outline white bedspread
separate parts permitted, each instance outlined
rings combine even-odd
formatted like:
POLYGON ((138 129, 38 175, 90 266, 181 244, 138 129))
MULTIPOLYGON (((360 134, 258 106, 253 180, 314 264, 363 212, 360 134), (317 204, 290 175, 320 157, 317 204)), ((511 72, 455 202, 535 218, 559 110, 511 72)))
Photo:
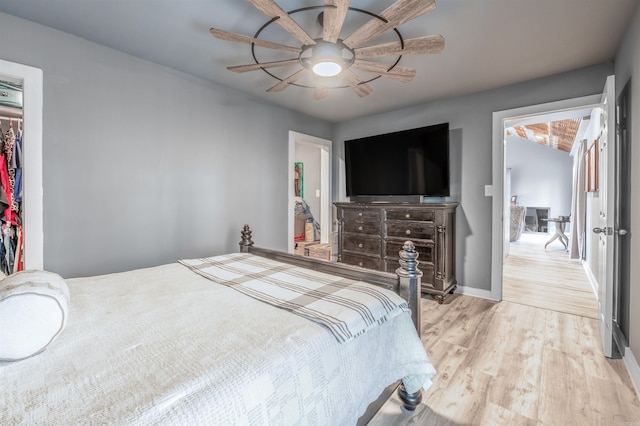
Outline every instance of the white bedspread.
POLYGON ((415 332, 409 314, 403 313, 346 344, 341 344, 321 326, 285 311, 252 299, 229 288, 215 284, 176 263, 137 271, 67 281, 71 296, 69 320, 60 337, 42 353, 24 361, 0 364, 0 424, 41 424, 62 425, 85 424, 144 425, 158 424, 259 425, 352 425, 384 388, 399 378, 412 375, 413 383, 428 383, 434 371, 415 332))

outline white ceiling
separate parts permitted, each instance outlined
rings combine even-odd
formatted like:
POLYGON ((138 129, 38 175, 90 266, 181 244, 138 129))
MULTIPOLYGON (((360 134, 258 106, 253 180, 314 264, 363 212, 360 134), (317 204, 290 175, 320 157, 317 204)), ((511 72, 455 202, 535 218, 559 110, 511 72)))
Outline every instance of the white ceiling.
MULTIPOLYGON (((436 9, 399 27, 404 39, 442 33, 447 44, 441 54, 403 57, 398 65, 417 69, 417 76, 411 83, 404 83, 382 78, 372 82, 374 93, 362 99, 349 89, 331 90, 327 98, 314 102, 312 89, 289 87, 281 93, 265 93, 277 81, 261 71, 238 74, 226 70, 227 66, 253 63, 249 46, 215 39, 208 33, 211 27, 251 36, 269 19, 247 2, 235 0, 0 0, 0 11, 40 23, 151 61, 249 93, 270 102, 323 119, 336 122, 446 97, 475 92, 613 60, 638 0, 438 0, 436 9)), ((260 37, 270 41, 300 46, 277 25, 271 25, 260 37)), ((393 0, 352 0, 351 6, 379 13, 392 4, 393 0)), ((295 13, 294 18, 309 32, 319 31, 314 12, 295 13)), ((303 7, 321 5, 323 0, 277 0, 283 9, 289 11, 303 7)), ((360 13, 349 12, 342 38, 359 26, 360 13)), ((261 61, 287 59, 287 54, 263 50, 259 51, 261 61)), ((297 68, 283 68, 272 72, 283 78, 294 72, 297 68)), ((372 44, 393 40, 390 33, 377 38, 372 44)))

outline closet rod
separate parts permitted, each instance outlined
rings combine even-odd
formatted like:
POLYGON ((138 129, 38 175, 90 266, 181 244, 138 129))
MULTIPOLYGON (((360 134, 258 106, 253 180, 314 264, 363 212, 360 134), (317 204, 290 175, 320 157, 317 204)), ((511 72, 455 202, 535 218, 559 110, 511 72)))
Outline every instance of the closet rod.
POLYGON ((0 120, 19 120, 19 122, 22 122, 23 120, 22 118, 10 117, 0 116, 0 120))

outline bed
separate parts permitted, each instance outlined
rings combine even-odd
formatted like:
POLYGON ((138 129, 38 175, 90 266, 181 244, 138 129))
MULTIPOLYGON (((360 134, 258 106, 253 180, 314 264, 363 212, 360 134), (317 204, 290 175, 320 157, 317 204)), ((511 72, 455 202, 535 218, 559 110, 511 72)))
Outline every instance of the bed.
POLYGON ((427 387, 435 373, 415 328, 420 326, 419 308, 420 276, 412 244, 405 245, 397 275, 361 269, 254 247, 249 227, 242 229, 241 253, 197 259, 116 274, 65 280, 69 292, 68 321, 56 338, 41 352, 18 361, 0 363, 2 394, 0 401, 0 424, 182 424, 251 425, 256 424, 347 425, 364 424, 395 387, 406 408, 413 409, 420 401, 421 389, 427 387), (403 295, 408 305, 364 327, 357 326, 342 336, 326 324, 300 315, 291 306, 305 312, 313 305, 300 303, 301 298, 272 301, 253 298, 255 281, 285 282, 284 275, 328 286, 349 281, 349 286, 334 291, 332 297, 357 287, 376 298, 393 299, 390 290, 403 295), (258 269, 270 269, 269 279, 260 278, 258 269), (237 268, 250 268, 240 277, 237 268), (222 279, 210 270, 223 270, 222 279), (239 292, 238 282, 247 287, 239 292), (235 277, 227 282, 227 273, 235 277), (363 280, 375 286, 362 285, 363 280))

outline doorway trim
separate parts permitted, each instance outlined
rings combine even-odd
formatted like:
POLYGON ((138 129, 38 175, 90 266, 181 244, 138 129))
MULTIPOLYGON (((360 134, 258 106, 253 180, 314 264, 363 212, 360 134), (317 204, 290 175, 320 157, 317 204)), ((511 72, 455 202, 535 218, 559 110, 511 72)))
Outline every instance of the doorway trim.
POLYGON ((502 301, 503 262, 505 231, 504 208, 510 201, 506 199, 509 195, 504 190, 506 177, 505 144, 504 132, 505 122, 525 117, 525 116, 581 108, 595 107, 600 105, 601 94, 582 97, 494 112, 493 116, 492 139, 492 183, 493 189, 492 212, 492 255, 491 278, 491 300, 502 301))
POLYGON ((321 238, 320 242, 329 245, 332 227, 332 209, 331 186, 332 150, 332 141, 317 137, 293 131, 289 131, 289 148, 287 168, 288 170, 288 205, 287 240, 288 253, 294 253, 294 210, 295 206, 294 185, 294 174, 295 150, 296 144, 303 144, 315 146, 320 150, 321 163, 320 167, 321 171, 320 182, 320 223, 321 229, 320 234, 321 238))
POLYGON ((21 82, 23 86, 23 129, 25 137, 25 142, 23 148, 23 157, 25 166, 23 177, 23 198, 24 212, 23 216, 24 230, 24 269, 44 269, 43 253, 44 249, 43 214, 43 165, 42 148, 43 126, 43 73, 41 69, 11 62, 0 59, 0 79, 5 76, 21 82))

